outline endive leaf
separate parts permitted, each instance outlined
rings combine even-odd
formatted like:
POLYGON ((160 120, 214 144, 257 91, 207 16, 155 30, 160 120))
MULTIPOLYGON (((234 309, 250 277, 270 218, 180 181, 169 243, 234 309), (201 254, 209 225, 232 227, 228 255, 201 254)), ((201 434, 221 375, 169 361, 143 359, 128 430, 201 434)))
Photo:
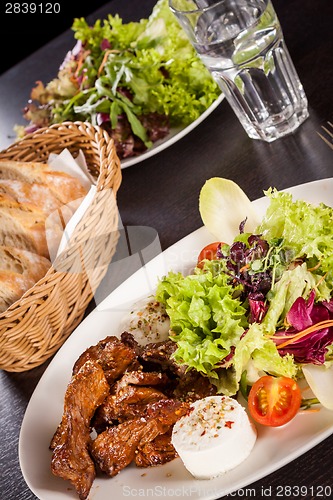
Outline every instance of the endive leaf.
POLYGON ((240 223, 246 219, 245 232, 253 232, 260 222, 252 203, 242 189, 234 181, 223 178, 215 177, 206 181, 200 192, 199 201, 199 210, 203 223, 216 240, 225 242, 230 244, 239 233, 239 229, 240 223))
POLYGON ((315 365, 310 363, 302 366, 302 370, 306 380, 312 391, 316 397, 323 406, 328 409, 333 410, 333 393, 332 389, 333 379, 333 365, 328 368, 323 365, 315 365))

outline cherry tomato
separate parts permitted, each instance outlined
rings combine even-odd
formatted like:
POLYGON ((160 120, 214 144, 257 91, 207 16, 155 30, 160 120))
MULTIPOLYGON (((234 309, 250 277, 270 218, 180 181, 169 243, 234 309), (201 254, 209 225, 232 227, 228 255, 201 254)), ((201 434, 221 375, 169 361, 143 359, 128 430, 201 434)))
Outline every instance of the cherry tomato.
POLYGON ((213 242, 204 247, 199 254, 197 263, 197 267, 201 268, 203 267, 203 263, 202 261, 206 259, 209 260, 213 260, 217 258, 217 249, 225 244, 222 242, 213 242))
POLYGON ((256 381, 250 390, 248 398, 248 407, 250 414, 255 421, 263 425, 277 427, 285 424, 291 420, 297 413, 301 405, 302 398, 300 389, 298 385, 292 378, 286 377, 275 377, 266 375, 256 381))

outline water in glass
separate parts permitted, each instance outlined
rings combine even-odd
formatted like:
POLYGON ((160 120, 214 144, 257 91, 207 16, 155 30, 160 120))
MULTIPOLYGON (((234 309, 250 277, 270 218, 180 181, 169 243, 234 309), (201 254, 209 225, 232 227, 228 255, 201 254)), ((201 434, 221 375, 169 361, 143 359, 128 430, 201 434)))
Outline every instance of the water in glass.
POLYGON ((308 116, 307 101, 306 96, 287 49, 279 21, 270 0, 226 0, 218 2, 209 0, 199 2, 207 7, 197 12, 193 29, 192 42, 197 52, 214 77, 250 137, 256 139, 262 139, 269 142, 294 131, 308 116))

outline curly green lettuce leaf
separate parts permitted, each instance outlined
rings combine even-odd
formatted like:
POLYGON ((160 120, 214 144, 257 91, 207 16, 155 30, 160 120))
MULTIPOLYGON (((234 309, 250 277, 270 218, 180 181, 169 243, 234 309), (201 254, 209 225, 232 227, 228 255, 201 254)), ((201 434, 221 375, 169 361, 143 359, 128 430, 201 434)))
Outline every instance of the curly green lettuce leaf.
POLYGON ((218 378, 216 370, 221 362, 231 353, 233 348, 239 341, 247 326, 246 311, 238 298, 234 298, 235 288, 229 285, 227 277, 224 273, 214 274, 213 269, 214 263, 207 263, 204 272, 199 272, 185 277, 181 274, 171 272, 160 281, 157 288, 156 298, 166 305, 166 311, 170 318, 170 326, 172 333, 172 339, 178 344, 174 356, 175 360, 199 371, 212 378, 218 378))
POLYGON ((268 241, 275 239, 282 238, 284 246, 293 248, 295 254, 295 258, 305 256, 310 268, 320 264, 317 273, 321 275, 325 275, 325 280, 331 291, 333 290, 333 240, 332 236, 333 214, 333 208, 325 205, 322 203, 316 205, 308 203, 302 200, 293 200, 291 193, 280 192, 275 189, 269 189, 264 194, 270 198, 270 204, 260 225, 257 227, 256 232, 261 235, 268 241))

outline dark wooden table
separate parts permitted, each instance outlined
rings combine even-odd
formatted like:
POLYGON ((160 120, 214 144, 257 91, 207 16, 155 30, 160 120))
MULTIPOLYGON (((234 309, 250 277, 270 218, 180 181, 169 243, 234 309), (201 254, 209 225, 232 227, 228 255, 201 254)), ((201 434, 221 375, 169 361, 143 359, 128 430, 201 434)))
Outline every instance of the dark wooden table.
MULTIPOLYGON (((157 234, 162 251, 202 225, 198 209, 198 194, 205 180, 214 176, 227 177, 237 182, 252 200, 258 198, 270 185, 280 189, 306 182, 333 176, 333 152, 316 134, 327 120, 333 120, 333 42, 331 24, 333 17, 333 3, 328 0, 288 0, 275 0, 274 4, 282 24, 287 44, 309 100, 310 117, 295 134, 270 144, 249 140, 225 100, 203 123, 184 138, 164 151, 138 164, 123 170, 123 178, 118 200, 123 226, 151 228, 151 234, 147 229, 147 238, 157 234)), ((25 483, 20 470, 17 451, 20 427, 26 407, 35 387, 48 363, 27 373, 0 372, 0 465, 0 498, 4 500, 30 500, 35 498, 25 483)), ((72 32, 68 31, 5 73, 0 78, 0 150, 13 142, 13 125, 22 122, 21 111, 36 80, 48 81, 54 77, 65 53, 73 46, 72 32)), ((278 488, 282 488, 282 498, 325 498, 325 487, 333 489, 333 462, 332 457, 333 435, 301 457, 261 480, 232 495, 236 498, 263 497, 278 498, 278 488), (308 486, 307 495, 297 494, 297 487, 308 486), (294 488, 291 495, 288 487, 294 488)), ((94 13, 91 19, 118 12, 125 22, 148 16, 155 0, 114 0, 94 13)))

